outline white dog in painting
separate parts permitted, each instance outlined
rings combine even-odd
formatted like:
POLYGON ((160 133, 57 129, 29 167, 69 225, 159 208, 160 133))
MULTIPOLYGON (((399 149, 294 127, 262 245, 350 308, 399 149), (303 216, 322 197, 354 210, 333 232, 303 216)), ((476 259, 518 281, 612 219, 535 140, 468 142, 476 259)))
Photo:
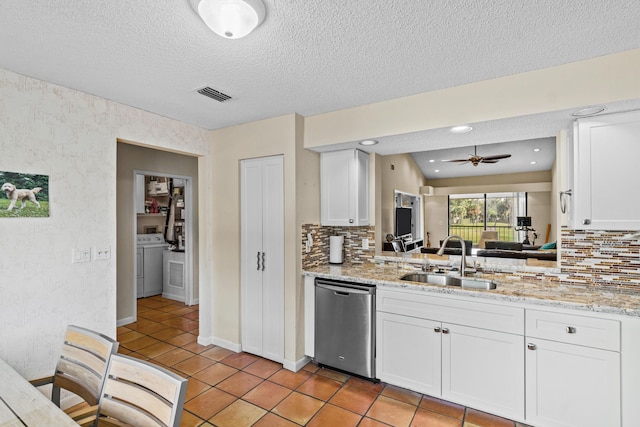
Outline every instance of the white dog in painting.
POLYGON ((26 199, 34 203, 39 209, 40 205, 36 199, 36 195, 41 189, 39 186, 30 190, 28 189, 16 189, 15 185, 10 183, 6 183, 2 185, 1 190, 5 193, 7 197, 10 201, 10 204, 7 210, 11 211, 14 207, 18 199, 21 203, 21 209, 25 207, 26 199))

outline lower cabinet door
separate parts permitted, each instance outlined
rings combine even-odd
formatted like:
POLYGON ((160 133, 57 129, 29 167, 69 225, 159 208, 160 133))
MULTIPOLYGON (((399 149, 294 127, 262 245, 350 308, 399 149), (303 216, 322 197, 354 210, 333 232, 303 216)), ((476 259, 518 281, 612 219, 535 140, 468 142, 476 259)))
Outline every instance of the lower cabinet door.
POLYGON ((537 339, 528 339, 526 355, 526 417, 527 421, 535 425, 554 427, 563 426, 597 427, 610 426, 620 426, 621 421, 620 408, 620 356, 618 352, 598 349, 537 339))
POLYGON ((382 312, 376 312, 377 343, 376 372, 379 380, 433 396, 439 396, 441 388, 441 344, 440 323, 432 321, 382 312))
POLYGON ((481 408, 485 411, 513 419, 524 419, 525 391, 524 352, 524 336, 449 324, 442 324, 442 398, 470 406, 481 408))

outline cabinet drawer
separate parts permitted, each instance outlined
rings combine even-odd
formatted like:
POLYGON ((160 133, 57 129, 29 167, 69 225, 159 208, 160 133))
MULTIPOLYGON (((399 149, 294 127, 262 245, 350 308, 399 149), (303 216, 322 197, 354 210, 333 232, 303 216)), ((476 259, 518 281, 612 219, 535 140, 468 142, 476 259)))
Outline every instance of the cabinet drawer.
POLYGON ((516 334, 524 335, 524 309, 515 307, 477 302, 466 301, 453 298, 436 297, 412 292, 388 290, 378 288, 376 299, 377 311, 439 321, 516 334))
POLYGON ((534 310, 526 310, 526 332, 527 336, 609 350, 620 351, 620 321, 569 314, 557 313, 534 310))

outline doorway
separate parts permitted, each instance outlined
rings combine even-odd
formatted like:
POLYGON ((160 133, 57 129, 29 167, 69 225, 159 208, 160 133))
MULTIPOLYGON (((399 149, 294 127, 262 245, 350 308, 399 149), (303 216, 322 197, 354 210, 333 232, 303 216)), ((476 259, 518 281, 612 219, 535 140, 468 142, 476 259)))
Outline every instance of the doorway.
MULTIPOLYGON (((136 297, 137 293, 137 256, 136 252, 138 228, 136 201, 141 200, 136 193, 136 176, 140 175, 168 177, 174 179, 187 179, 188 183, 184 190, 184 201, 192 206, 184 208, 187 226, 184 239, 185 251, 184 271, 188 278, 190 294, 186 299, 189 303, 198 303, 200 294, 199 283, 199 260, 198 173, 198 157, 168 152, 153 148, 148 148, 120 141, 117 145, 117 201, 116 224, 117 236, 116 259, 117 264, 116 319, 118 327, 137 321, 136 297)), ((204 317, 209 315, 206 307, 204 317)), ((144 225, 139 232, 144 233, 144 225)), ((154 227, 150 223, 147 227, 154 227)), ((164 229, 157 229, 162 233, 164 229)))
POLYGON ((134 277, 136 278, 135 297, 149 296, 139 290, 146 285, 147 264, 152 263, 152 268, 159 269, 158 277, 154 276, 154 280, 160 280, 162 284, 154 294, 160 294, 166 298, 183 302, 189 306, 198 303, 197 294, 194 289, 193 270, 193 202, 192 177, 161 172, 134 170, 134 201, 136 225, 135 229, 137 245, 134 277), (141 242, 153 241, 152 237, 163 242, 155 248, 161 247, 165 250, 160 250, 160 262, 147 258, 147 244, 141 242))

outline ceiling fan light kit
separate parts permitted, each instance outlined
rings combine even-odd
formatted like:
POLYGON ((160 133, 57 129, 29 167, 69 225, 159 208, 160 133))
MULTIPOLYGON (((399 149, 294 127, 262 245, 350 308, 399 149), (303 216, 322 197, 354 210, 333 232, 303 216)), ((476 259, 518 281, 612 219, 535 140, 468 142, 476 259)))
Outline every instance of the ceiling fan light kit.
POLYGON ((504 154, 489 156, 481 156, 477 155, 477 146, 474 146, 474 154, 469 156, 467 159, 462 159, 448 160, 448 162, 456 162, 469 163, 473 164, 476 168, 480 163, 497 163, 499 160, 504 159, 511 157, 511 154, 504 154))
POLYGON ((265 8, 262 0, 190 0, 193 8, 211 30, 222 37, 230 39, 237 39, 246 36, 262 23, 265 17, 265 8))

